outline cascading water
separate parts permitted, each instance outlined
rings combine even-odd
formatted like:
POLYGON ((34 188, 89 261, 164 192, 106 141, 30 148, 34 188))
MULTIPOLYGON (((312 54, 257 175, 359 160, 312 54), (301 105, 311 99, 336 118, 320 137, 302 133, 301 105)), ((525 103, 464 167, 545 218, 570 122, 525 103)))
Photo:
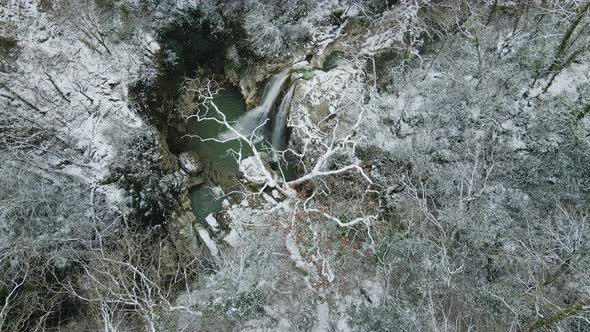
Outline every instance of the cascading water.
MULTIPOLYGON (((244 135, 249 136, 266 122, 270 112, 278 97, 285 82, 289 76, 289 69, 286 69, 271 78, 267 85, 261 101, 260 105, 242 115, 237 121, 235 128, 239 133, 244 135)), ((226 131, 220 135, 220 139, 228 139, 235 138, 233 133, 226 131)))
POLYGON ((294 93, 295 89, 295 82, 291 86, 291 87, 287 93, 282 100, 275 117, 272 132, 272 136, 271 140, 273 149, 280 151, 286 150, 286 130, 289 110, 294 93))

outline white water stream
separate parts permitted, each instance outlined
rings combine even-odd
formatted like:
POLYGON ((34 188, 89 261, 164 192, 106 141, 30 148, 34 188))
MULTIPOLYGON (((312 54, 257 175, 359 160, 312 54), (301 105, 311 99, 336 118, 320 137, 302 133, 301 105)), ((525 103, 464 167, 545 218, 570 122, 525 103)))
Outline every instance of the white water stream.
MULTIPOLYGON (((241 134, 249 137, 253 134, 258 136, 258 129, 262 128, 269 118, 269 114, 281 92, 282 87, 289 76, 289 70, 287 68, 270 79, 266 86, 260 105, 240 116, 234 128, 241 134)), ((235 138, 233 133, 229 131, 225 131, 220 136, 221 139, 228 139, 235 138)))

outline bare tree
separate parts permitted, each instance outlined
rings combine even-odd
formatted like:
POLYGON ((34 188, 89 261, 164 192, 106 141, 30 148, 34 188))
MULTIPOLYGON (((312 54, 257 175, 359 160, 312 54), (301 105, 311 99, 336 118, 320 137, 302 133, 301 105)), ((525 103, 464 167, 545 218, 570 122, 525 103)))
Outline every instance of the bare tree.
POLYGON ((296 214, 300 212, 319 215, 332 221, 342 227, 349 227, 361 223, 369 224, 378 218, 375 207, 367 202, 373 200, 376 192, 371 186, 373 182, 364 170, 355 154, 357 145, 362 141, 362 137, 356 137, 366 111, 360 103, 355 103, 358 107, 358 114, 351 127, 342 131, 339 124, 343 115, 337 111, 320 122, 324 128, 310 126, 310 119, 302 114, 303 118, 291 119, 290 126, 302 136, 303 146, 301 151, 291 149, 273 152, 286 162, 288 153, 295 157, 290 160, 297 160, 296 164, 303 172, 293 179, 288 179, 282 171, 278 173, 271 170, 265 161, 256 143, 260 138, 255 130, 251 133, 244 133, 231 123, 213 101, 214 96, 218 93, 219 87, 214 81, 206 80, 202 85, 191 80, 184 90, 195 95, 194 107, 185 114, 187 118, 216 123, 224 127, 231 134, 229 138, 204 138, 197 135, 187 135, 206 142, 211 141, 221 143, 237 140, 252 152, 252 157, 246 157, 243 149, 231 151, 245 178, 250 182, 261 186, 259 191, 243 193, 247 195, 262 196, 275 206, 270 210, 284 209, 296 214), (326 187, 327 183, 326 178, 339 176, 345 174, 351 174, 358 176, 358 180, 364 183, 365 188, 359 205, 369 207, 358 211, 360 215, 352 216, 340 212, 341 217, 318 204, 317 197, 322 196, 327 197, 332 188, 326 187), (268 189, 278 191, 285 199, 279 203, 264 192, 268 189), (308 185, 313 189, 304 198, 297 192, 297 188, 308 185), (335 163, 336 159, 345 161, 342 165, 335 163))

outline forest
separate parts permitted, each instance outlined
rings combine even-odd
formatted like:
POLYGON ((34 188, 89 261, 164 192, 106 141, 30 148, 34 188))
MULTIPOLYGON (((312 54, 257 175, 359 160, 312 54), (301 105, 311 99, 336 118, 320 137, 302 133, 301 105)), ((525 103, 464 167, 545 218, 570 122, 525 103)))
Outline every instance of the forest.
POLYGON ((37 331, 147 331, 590 331, 590 0, 0 0, 0 332, 37 331))

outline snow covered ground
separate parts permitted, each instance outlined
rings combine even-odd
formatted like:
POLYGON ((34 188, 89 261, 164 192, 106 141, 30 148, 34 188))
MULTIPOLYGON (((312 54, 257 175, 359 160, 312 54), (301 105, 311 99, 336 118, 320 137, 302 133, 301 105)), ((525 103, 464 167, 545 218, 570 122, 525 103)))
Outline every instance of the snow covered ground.
MULTIPOLYGON (((0 73, 1 91, 4 98, 0 98, 0 105, 12 115, 33 123, 37 127, 53 131, 56 137, 66 142, 66 149, 52 154, 37 155, 39 162, 53 168, 58 167, 60 173, 70 175, 94 187, 108 175, 109 169, 115 158, 129 144, 133 130, 149 130, 129 104, 128 87, 131 82, 140 79, 149 79, 156 73, 151 59, 160 48, 150 31, 145 31, 140 27, 123 38, 113 39, 121 22, 117 17, 106 17, 98 12, 92 2, 83 1, 76 5, 57 8, 50 14, 42 9, 37 0, 11 0, 6 6, 0 6, 0 21, 3 25, 12 27, 11 34, 17 41, 13 70, 0 73), (68 158, 66 165, 56 166, 68 158)), ((114 203, 122 198, 122 193, 112 185, 101 188, 114 203)), ((46 142, 43 148, 51 150, 50 142, 46 142)))

